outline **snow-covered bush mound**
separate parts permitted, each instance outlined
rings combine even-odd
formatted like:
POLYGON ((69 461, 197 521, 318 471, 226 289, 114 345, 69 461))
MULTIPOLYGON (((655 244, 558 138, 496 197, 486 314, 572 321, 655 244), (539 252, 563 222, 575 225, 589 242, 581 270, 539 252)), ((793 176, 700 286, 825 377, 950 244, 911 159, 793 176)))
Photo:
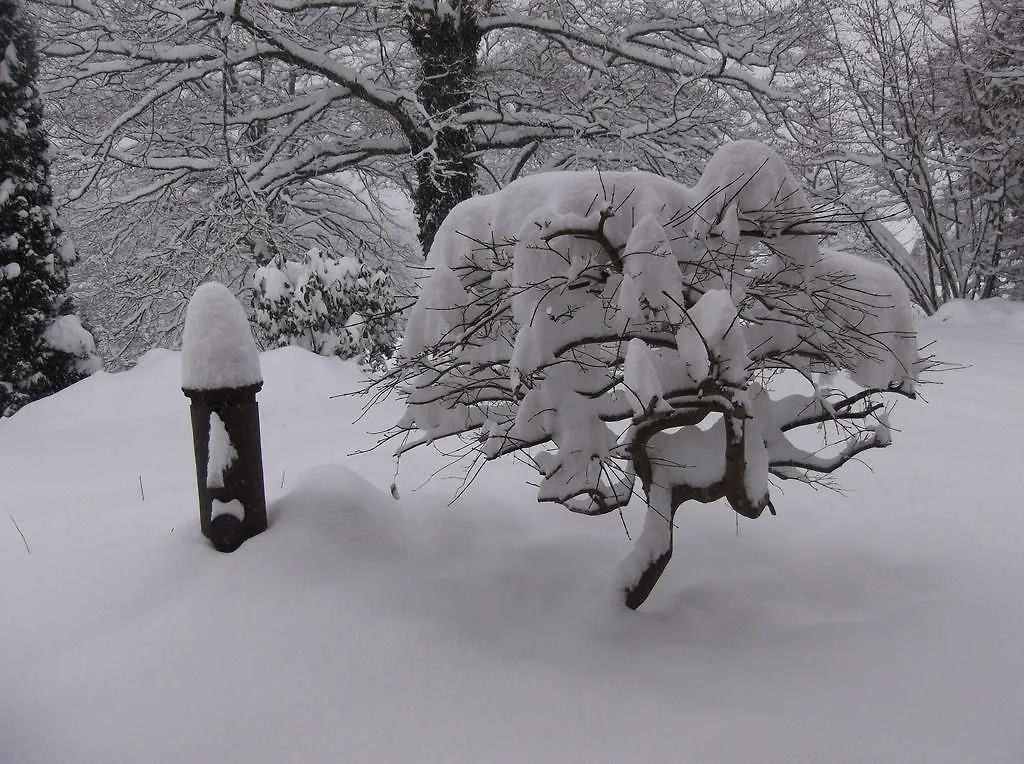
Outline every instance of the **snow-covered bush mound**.
POLYGON ((333 257, 313 247, 300 262, 279 257, 257 270, 254 276, 254 300, 255 322, 263 334, 267 348, 295 345, 322 355, 333 355, 345 359, 354 358, 371 366, 380 366, 393 354, 398 335, 397 310, 389 271, 383 267, 372 268, 353 256, 333 257))
POLYGON ((401 547, 399 526, 391 497, 342 464, 326 464, 311 469, 300 475, 297 486, 272 503, 268 510, 273 522, 286 516, 292 524, 302 528, 302 534, 321 539, 330 544, 342 546, 346 553, 359 553, 378 556, 382 553, 393 552, 401 547), (312 535, 308 527, 311 523, 314 527, 312 535))
POLYGON ((982 325, 995 325, 1018 328, 1024 331, 1024 303, 997 298, 981 300, 951 300, 942 305, 932 318, 935 321, 967 326, 982 325))
POLYGON ((681 502, 726 499, 735 511, 754 518, 770 505, 769 478, 818 482, 861 452, 890 444, 882 393, 913 394, 919 363, 912 310, 905 288, 889 267, 818 245, 828 215, 812 207, 782 160, 763 144, 745 141, 727 144, 714 156, 694 189, 648 173, 547 173, 523 179, 498 192, 461 203, 442 224, 427 260, 430 271, 409 322, 402 350, 404 360, 390 380, 407 392, 407 411, 397 428, 405 439, 399 452, 449 436, 473 433, 469 455, 490 460, 519 450, 529 455, 541 477, 537 497, 585 514, 610 513, 630 501, 638 475, 651 512, 622 577, 629 605, 641 603, 671 555, 672 515, 681 502), (782 371, 801 375, 804 389, 779 400, 770 393, 782 371), (817 444, 807 450, 804 430, 817 431, 817 444), (840 370, 850 378, 843 390, 831 380, 840 370))

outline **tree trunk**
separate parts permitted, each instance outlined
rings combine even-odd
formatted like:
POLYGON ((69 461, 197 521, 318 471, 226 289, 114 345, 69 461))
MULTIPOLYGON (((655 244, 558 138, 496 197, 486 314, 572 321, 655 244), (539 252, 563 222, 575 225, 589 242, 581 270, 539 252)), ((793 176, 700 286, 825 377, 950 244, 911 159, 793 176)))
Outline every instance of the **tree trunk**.
POLYGON ((646 600, 664 572, 672 556, 672 547, 655 559, 645 568, 640 576, 633 585, 624 589, 624 602, 629 609, 634 610, 638 609, 646 600))
POLYGON ((648 506, 643 529, 632 550, 622 564, 619 571, 620 587, 627 607, 634 610, 644 603, 664 572, 672 556, 674 520, 675 511, 672 507, 671 491, 655 487, 648 491, 648 506))
POLYGON ((447 215, 458 203, 472 197, 475 184, 475 163, 471 156, 474 148, 473 136, 458 118, 471 109, 476 85, 478 48, 481 38, 473 0, 455 0, 448 9, 419 7, 417 3, 409 3, 407 10, 407 27, 410 40, 420 59, 421 81, 415 92, 428 120, 412 141, 416 162, 416 188, 413 201, 419 227, 419 238, 424 254, 428 252, 439 227, 447 215))

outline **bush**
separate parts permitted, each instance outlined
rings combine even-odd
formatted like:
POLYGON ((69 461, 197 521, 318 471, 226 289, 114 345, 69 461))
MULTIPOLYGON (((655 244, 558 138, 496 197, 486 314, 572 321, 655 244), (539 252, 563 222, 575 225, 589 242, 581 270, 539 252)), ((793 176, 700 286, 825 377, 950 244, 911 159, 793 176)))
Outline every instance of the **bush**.
POLYGON ((397 312, 390 273, 385 267, 372 267, 352 256, 332 257, 314 247, 308 251, 301 262, 278 257, 256 271, 254 278, 254 299, 255 321, 261 332, 265 347, 300 346, 318 354, 356 360, 371 367, 381 368, 393 354, 398 335, 397 312))

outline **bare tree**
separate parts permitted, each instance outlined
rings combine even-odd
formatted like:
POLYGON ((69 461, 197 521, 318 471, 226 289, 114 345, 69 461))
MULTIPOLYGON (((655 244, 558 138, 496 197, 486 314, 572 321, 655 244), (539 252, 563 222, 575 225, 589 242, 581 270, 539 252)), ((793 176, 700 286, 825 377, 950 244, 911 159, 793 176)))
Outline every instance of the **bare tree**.
MULTIPOLYGON (((774 83, 790 40, 782 17, 764 5, 713 6, 699 1, 666 3, 470 2, 367 2, 363 0, 265 0, 147 3, 136 0, 34 0, 51 38, 44 49, 51 67, 50 96, 65 105, 57 142, 65 151, 66 188, 77 217, 151 223, 172 252, 198 247, 220 263, 231 259, 243 268, 262 251, 292 247, 294 237, 345 252, 347 241, 385 259, 405 248, 388 209, 414 199, 419 238, 425 249, 448 211, 475 190, 498 187, 530 169, 595 163, 648 168, 687 178, 719 140, 780 95, 774 83)), ((109 249, 109 222, 90 234, 97 247, 109 249)))
POLYGON ((755 519, 771 504, 770 479, 817 483, 865 451, 890 445, 885 395, 913 396, 920 364, 908 296, 899 278, 884 265, 818 246, 831 211, 813 207, 778 155, 760 143, 741 141, 727 144, 713 156, 694 189, 650 173, 550 173, 524 178, 493 194, 458 205, 441 227, 429 256, 430 273, 408 323, 399 366, 376 385, 379 395, 397 387, 406 396, 407 412, 394 431, 399 454, 450 437, 464 438, 455 456, 468 459, 468 480, 485 461, 516 453, 540 474, 538 498, 587 516, 618 511, 632 499, 637 477, 647 506, 645 526, 620 574, 625 604, 635 609, 646 599, 671 557, 676 510, 687 501, 710 502, 724 498, 738 514, 755 519), (845 370, 844 382, 830 376, 845 370))
MULTIPOLYGON (((930 315, 947 299, 993 296, 998 279, 994 273, 1005 259, 1008 241, 1004 233, 1013 197, 1005 192, 1008 162, 1001 168, 991 152, 979 152, 967 124, 984 125, 991 106, 983 102, 977 82, 986 76, 973 63, 967 30, 979 26, 989 0, 967 9, 960 4, 869 0, 832 6, 825 12, 815 5, 808 17, 808 44, 803 97, 793 103, 786 129, 801 147, 816 183, 827 197, 838 194, 850 213, 861 218, 861 233, 903 278, 915 301, 930 315)), ((1004 149, 1010 137, 1004 128, 1001 143, 1004 149)))
POLYGON ((981 297, 986 298, 1001 294, 1024 299, 1024 129, 1020 126, 1024 103, 1024 4, 1014 0, 980 0, 966 24, 952 16, 949 34, 951 53, 950 77, 941 80, 936 84, 951 106, 945 114, 944 127, 954 146, 958 165, 963 168, 961 185, 984 203, 990 222, 985 231, 990 241, 978 252, 982 258, 977 265, 982 280, 981 297))

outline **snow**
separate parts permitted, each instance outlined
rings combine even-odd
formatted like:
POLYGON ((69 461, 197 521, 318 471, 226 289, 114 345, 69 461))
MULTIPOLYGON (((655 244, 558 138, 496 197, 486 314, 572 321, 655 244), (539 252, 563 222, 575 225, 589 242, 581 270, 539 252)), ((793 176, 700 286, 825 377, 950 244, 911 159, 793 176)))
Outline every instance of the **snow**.
MULTIPOLYGON (((713 223, 725 211, 725 218, 732 217, 731 221, 723 220, 723 226, 737 231, 735 219, 738 211, 742 211, 746 219, 757 224, 777 225, 781 220, 784 225, 796 222, 810 209, 807 196, 782 159, 773 149, 757 141, 742 140, 724 144, 709 160, 694 191, 694 196, 702 202, 702 214, 698 215, 696 224, 698 235, 710 233, 713 223)), ((738 240, 738 235, 734 235, 726 239, 738 240)))
POLYGON ((224 488, 224 473, 232 464, 239 454, 231 441, 224 422, 216 412, 212 412, 210 418, 210 425, 207 476, 207 488, 224 488))
MULTIPOLYGON (((455 762, 678 761, 714 764, 853 762, 1016 762, 1024 758, 1019 699, 1024 673, 1024 628, 1020 442, 1024 416, 1014 381, 1024 375, 1024 309, 1019 305, 961 304, 919 327, 940 358, 966 366, 924 389, 929 403, 900 402, 895 445, 840 475, 846 495, 795 485, 777 501, 779 516, 739 525, 724 504, 685 506, 676 516, 674 559, 645 608, 628 614, 613 599, 619 566, 630 547, 618 517, 582 518, 536 501, 529 468, 497 462, 454 503, 458 472, 414 489, 447 459, 424 448, 404 456, 399 474, 404 500, 387 495, 396 468, 386 450, 360 454, 401 411, 388 402, 362 420, 359 397, 329 398, 360 386, 357 367, 290 347, 264 353, 261 417, 271 527, 228 556, 212 550, 199 533, 188 403, 178 386, 181 354, 156 350, 129 372, 97 374, 0 422, 0 483, 7 531, 0 533, 0 657, 0 762, 39 763, 302 761, 438 761, 455 762)), ((640 532, 644 507, 632 504, 623 516, 634 537, 640 532)))
POLYGON ((12 85, 16 84, 13 76, 11 70, 20 66, 20 62, 16 47, 12 40, 5 48, 3 57, 0 60, 0 85, 12 85))
POLYGON ((951 300, 941 306, 934 316, 935 320, 963 326, 975 326, 979 327, 994 326, 1014 327, 1024 330, 1024 312, 1020 308, 1020 303, 997 298, 978 301, 970 301, 961 299, 951 300))
POLYGON ((402 347, 402 356, 412 357, 423 350, 426 345, 445 335, 457 324, 459 317, 457 313, 451 306, 462 304, 468 299, 468 295, 455 273, 443 263, 439 263, 432 269, 430 278, 425 282, 424 287, 410 315, 402 347))
POLYGON ((672 546, 672 517, 652 509, 655 504, 668 505, 671 501, 669 497, 657 495, 666 491, 666 487, 655 484, 652 488, 652 507, 645 513, 644 524, 641 532, 629 554, 619 566, 617 572, 616 589, 621 590, 632 588, 651 563, 670 551, 672 546))
MULTIPOLYGON (((0 206, 6 205, 12 194, 16 189, 17 186, 13 178, 8 177, 0 181, 0 206)), ((2 75, 0 75, 0 82, 2 82, 2 75)))
POLYGON ((345 328, 353 339, 352 340, 353 344, 358 344, 366 324, 364 317, 358 312, 352 312, 345 322, 345 328))
POLYGON ((263 266, 256 269, 254 276, 254 288, 260 291, 265 295, 268 302, 276 302, 286 299, 292 294, 293 288, 288 274, 282 269, 263 266))
POLYGON ((240 500, 235 499, 225 502, 215 499, 212 502, 211 520, 222 515, 229 515, 234 517, 241 521, 245 519, 245 509, 240 500))
POLYGON ((849 253, 826 248, 823 252, 820 265, 822 272, 853 280, 843 284, 835 298, 828 303, 826 314, 829 320, 840 326, 855 327, 860 357, 852 364, 851 377, 863 386, 883 388, 891 384, 912 391, 919 371, 917 341, 914 335, 914 315, 909 300, 898 298, 906 292, 897 274, 889 267, 849 253))
POLYGON ((652 353, 646 344, 641 339, 632 339, 628 345, 624 365, 624 384, 635 415, 641 415, 649 411, 658 410, 659 404, 665 406, 665 410, 672 411, 671 407, 664 403, 664 392, 652 358, 652 353))
POLYGON ((59 247, 59 255, 62 262, 69 266, 74 265, 78 260, 78 253, 72 240, 67 236, 62 236, 59 247))
POLYGON ((691 377, 698 383, 707 377, 709 368, 709 353, 719 367, 722 379, 729 384, 740 385, 746 380, 749 361, 745 339, 732 298, 727 290, 716 289, 707 291, 688 312, 688 323, 676 334, 677 347, 691 377))
POLYGON ((206 390, 245 387, 262 382, 258 353, 244 309, 228 288, 216 282, 207 282, 197 289, 188 306, 183 335, 181 387, 191 390, 206 390))
POLYGON ((678 306, 683 304, 683 278, 675 259, 668 234, 655 215, 648 213, 641 218, 630 234, 623 253, 624 267, 623 289, 630 297, 620 296, 620 305, 625 301, 628 308, 628 317, 635 320, 641 318, 640 312, 634 305, 642 298, 654 310, 661 309, 669 314, 668 320, 676 320, 679 312, 678 306))
POLYGON ((64 315, 55 318, 43 335, 44 341, 53 349, 70 354, 76 358, 75 366, 78 371, 84 374, 91 374, 102 368, 102 361, 96 353, 94 338, 82 325, 78 315, 64 315))
POLYGON ((725 470, 725 432, 724 421, 720 417, 707 428, 693 427, 681 428, 677 431, 660 433, 651 440, 652 459, 659 464, 663 473, 678 482, 697 487, 706 487, 721 479, 725 470))

